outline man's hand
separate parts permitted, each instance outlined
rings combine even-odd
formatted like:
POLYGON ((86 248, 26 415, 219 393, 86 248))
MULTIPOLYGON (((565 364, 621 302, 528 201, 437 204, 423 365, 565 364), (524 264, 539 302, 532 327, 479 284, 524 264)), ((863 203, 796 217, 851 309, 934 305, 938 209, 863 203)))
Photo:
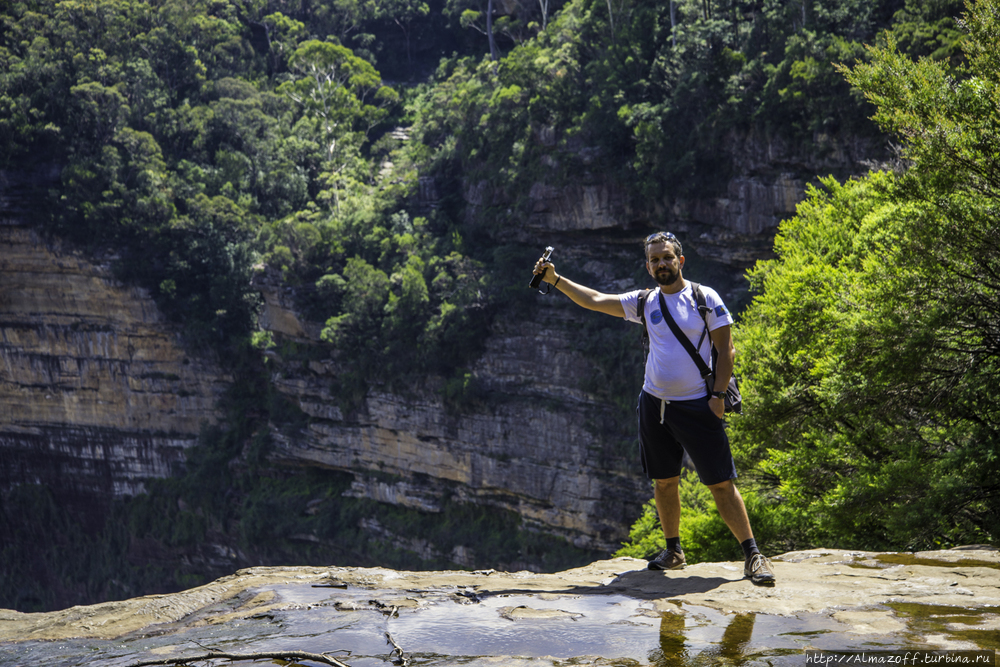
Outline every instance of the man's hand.
POLYGON ((725 406, 724 399, 716 396, 710 396, 708 404, 713 413, 719 418, 722 419, 725 413, 725 406))
POLYGON ((557 281, 558 277, 556 273, 554 265, 543 257, 537 261, 533 272, 537 275, 542 275, 542 281, 553 284, 557 281))

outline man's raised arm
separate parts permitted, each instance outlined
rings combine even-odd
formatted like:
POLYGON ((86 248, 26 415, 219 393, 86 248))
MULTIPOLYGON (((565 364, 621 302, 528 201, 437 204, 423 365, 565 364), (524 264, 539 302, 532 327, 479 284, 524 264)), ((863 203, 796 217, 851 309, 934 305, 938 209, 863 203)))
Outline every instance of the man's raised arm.
POLYGON ((573 302, 582 307, 599 312, 618 317, 625 317, 624 309, 618 296, 606 294, 578 284, 563 276, 558 275, 552 263, 539 259, 533 273, 542 275, 543 281, 553 285, 557 289, 568 296, 573 302))

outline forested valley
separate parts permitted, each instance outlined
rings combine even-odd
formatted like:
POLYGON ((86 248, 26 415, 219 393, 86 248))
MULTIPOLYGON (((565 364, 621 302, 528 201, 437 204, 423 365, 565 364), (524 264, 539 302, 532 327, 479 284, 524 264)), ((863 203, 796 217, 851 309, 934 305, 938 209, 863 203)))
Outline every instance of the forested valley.
MULTIPOLYGON (((991 397, 1000 375, 1000 6, 998 0, 588 0, 500 2, 489 0, 37 0, 4 2, 0 14, 0 170, 28 172, 56 164, 59 175, 40 192, 31 213, 33 225, 96 256, 114 256, 116 276, 149 291, 192 348, 217 358, 235 377, 224 403, 225 424, 205 430, 182 475, 149 482, 147 494, 115 502, 96 526, 61 506, 50 490, 25 483, 0 495, 0 606, 28 611, 189 587, 219 573, 193 571, 166 560, 138 564, 127 556, 131 542, 151 539, 173 554, 218 529, 261 561, 421 568, 448 565, 358 539, 359 501, 344 500, 330 517, 300 516, 288 508, 318 494, 339 495, 350 483, 332 474, 279 475, 268 470, 269 424, 293 428, 308 418, 270 385, 269 354, 332 357, 340 368, 336 397, 346 414, 375 386, 402 389, 427 374, 444 378, 443 398, 458 413, 484 399, 468 369, 497 314, 527 313, 536 295, 524 286, 541 246, 521 225, 532 213, 528 192, 540 176, 557 185, 597 171, 621 186, 634 235, 672 225, 662 199, 720 193, 733 167, 733 133, 777 137, 807 153, 823 153, 831 136, 865 137, 881 148, 865 177, 815 173, 806 199, 778 230, 772 254, 748 271, 749 297, 739 308, 735 335, 746 412, 729 420, 742 488, 760 541, 772 552, 813 547, 906 550, 1000 541, 1000 410, 991 397), (253 277, 266 271, 295 296, 296 309, 322 326, 322 351, 285 347, 256 325, 262 302, 253 277), (340 551, 287 543, 305 524, 353 547, 340 551), (477 182, 499 193, 472 210, 465 194, 477 182)), ((497 556, 532 552, 552 570, 601 556, 519 527, 517 517, 455 505, 445 518, 385 510, 386 520, 447 540, 474 539, 497 556)), ((683 533, 690 561, 731 558, 732 544, 704 489, 686 480, 683 533)), ((637 385, 631 376, 588 388, 620 409, 628 433, 637 385)), ((648 505, 620 553, 645 557, 657 548, 656 518, 648 505)), ((606 373, 622 362, 640 364, 641 349, 594 353, 594 366, 606 373)))

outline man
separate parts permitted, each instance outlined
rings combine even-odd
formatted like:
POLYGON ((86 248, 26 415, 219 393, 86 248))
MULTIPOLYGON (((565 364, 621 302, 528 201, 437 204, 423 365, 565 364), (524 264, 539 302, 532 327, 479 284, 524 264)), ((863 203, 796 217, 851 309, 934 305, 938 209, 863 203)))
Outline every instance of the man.
MULTIPOLYGON (((698 310, 692 287, 682 276, 685 259, 680 241, 671 233, 659 232, 644 239, 646 269, 659 286, 645 298, 645 315, 650 343, 638 408, 640 449, 644 473, 654 481, 654 498, 667 549, 649 563, 649 569, 674 569, 684 567, 686 562, 679 539, 680 513, 679 482, 683 456, 686 451, 702 481, 712 492, 718 511, 743 548, 745 557, 744 575, 756 584, 771 585, 775 578, 769 560, 761 554, 755 542, 743 500, 734 483, 737 475, 723 421, 725 392, 734 367, 735 351, 731 334, 732 318, 716 291, 702 286, 709 311, 706 316, 711 345, 705 340, 697 350, 709 365, 712 345, 718 350, 713 387, 708 388, 696 365, 664 319, 664 305, 682 332, 697 346, 707 325, 698 310)), ((638 309, 641 291, 616 295, 604 294, 557 274, 553 263, 539 259, 533 272, 584 308, 642 323, 638 309)))

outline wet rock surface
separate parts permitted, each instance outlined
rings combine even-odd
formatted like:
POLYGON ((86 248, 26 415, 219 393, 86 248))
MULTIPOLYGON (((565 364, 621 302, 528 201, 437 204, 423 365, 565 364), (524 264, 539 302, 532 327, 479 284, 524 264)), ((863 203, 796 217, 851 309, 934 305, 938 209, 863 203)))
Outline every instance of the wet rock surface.
POLYGON ((805 651, 980 649, 1000 649, 1000 551, 982 547, 909 554, 815 550, 789 553, 772 559, 778 582, 774 587, 758 587, 743 578, 742 563, 701 563, 676 571, 648 571, 645 561, 621 557, 554 574, 486 571, 400 572, 376 568, 251 568, 190 591, 35 614, 0 611, 0 665, 78 665, 119 666, 202 655, 214 650, 232 653, 295 651, 326 653, 353 667, 393 664, 538 666, 599 665, 622 667, 711 664, 802 665, 805 651))

